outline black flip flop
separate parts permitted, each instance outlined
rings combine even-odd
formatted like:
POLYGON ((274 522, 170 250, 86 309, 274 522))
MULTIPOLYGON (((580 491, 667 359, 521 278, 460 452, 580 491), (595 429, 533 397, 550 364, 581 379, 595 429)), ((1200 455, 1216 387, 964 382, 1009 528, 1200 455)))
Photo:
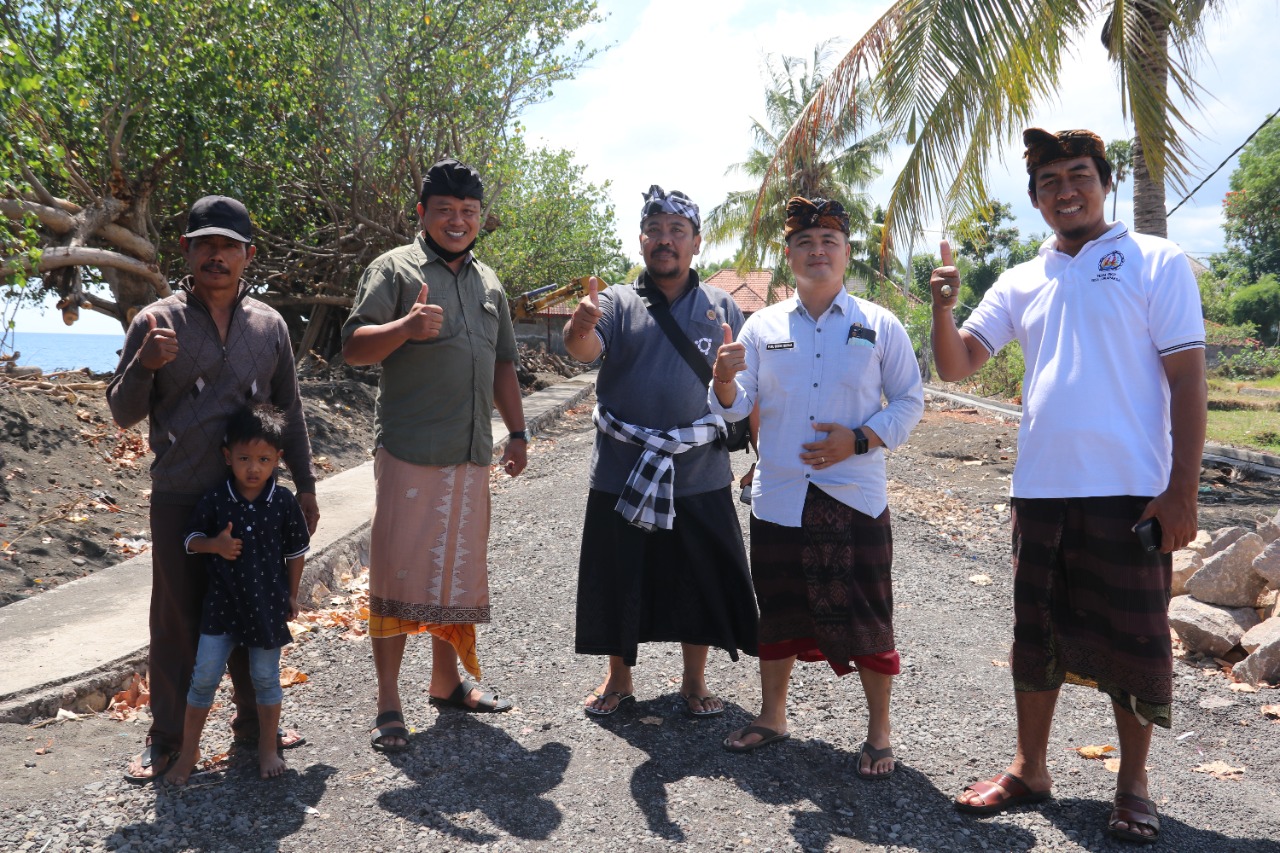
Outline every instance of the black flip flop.
POLYGON ((400 711, 389 710, 382 712, 376 717, 373 731, 371 735, 371 746, 375 751, 389 754, 404 752, 410 748, 410 732, 404 724, 404 719, 400 711), (403 739, 404 743, 395 745, 384 743, 384 738, 397 737, 403 739), (387 725, 393 723, 397 725, 387 725))
POLYGON ((747 753, 790 738, 790 733, 781 733, 763 726, 750 725, 736 733, 739 740, 753 734, 758 735, 762 738, 755 743, 738 746, 732 746, 733 737, 726 738, 722 743, 723 748, 727 751, 735 753, 747 753))
POLYGON ((480 689, 479 686, 469 681, 463 680, 447 698, 429 697, 429 705, 440 708, 452 708, 472 713, 497 713, 509 711, 514 707, 512 701, 505 699, 498 699, 495 694, 488 692, 483 692, 474 706, 467 703, 466 698, 472 689, 480 689))
POLYGON ((863 772, 861 768, 861 758, 864 754, 869 758, 872 765, 884 759, 894 759, 893 751, 891 746, 883 749, 878 749, 864 741, 856 757, 855 764, 855 774, 860 778, 866 780, 879 780, 889 778, 896 770, 897 766, 896 759, 890 769, 879 773, 863 772))
POLYGON ((587 714, 600 717, 609 716, 617 712, 623 704, 629 701, 633 702, 635 698, 633 694, 624 694, 618 691, 612 691, 602 694, 592 692, 597 699, 607 701, 609 697, 615 696, 619 698, 612 707, 600 708, 595 708, 590 705, 584 705, 583 709, 587 714))
POLYGON ((153 772, 146 775, 131 774, 127 769, 123 775, 125 780, 133 784, 143 784, 153 782, 162 777, 179 755, 178 751, 166 751, 154 743, 148 743, 140 755, 140 763, 143 769, 151 769, 156 761, 163 758, 165 763, 163 772, 153 772))

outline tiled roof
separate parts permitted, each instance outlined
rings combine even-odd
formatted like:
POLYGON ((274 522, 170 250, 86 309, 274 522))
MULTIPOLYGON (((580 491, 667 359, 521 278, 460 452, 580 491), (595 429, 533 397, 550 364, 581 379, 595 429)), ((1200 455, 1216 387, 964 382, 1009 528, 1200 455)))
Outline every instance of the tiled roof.
POLYGON ((769 293, 769 283, 772 276, 771 272, 764 270, 752 270, 743 275, 730 268, 721 270, 705 279, 705 283, 715 286, 729 293, 746 316, 768 305, 790 298, 794 289, 790 286, 781 284, 775 287, 771 299, 765 300, 769 293))

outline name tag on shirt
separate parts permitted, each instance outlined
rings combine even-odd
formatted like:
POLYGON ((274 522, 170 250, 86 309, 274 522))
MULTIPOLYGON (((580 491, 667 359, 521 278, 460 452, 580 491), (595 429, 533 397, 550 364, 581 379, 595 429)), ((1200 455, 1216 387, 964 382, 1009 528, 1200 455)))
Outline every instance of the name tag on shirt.
POLYGON ((793 349, 796 344, 792 341, 785 341, 787 342, 770 343, 766 344, 766 351, 777 350, 782 350, 793 349))
POLYGON ((846 344, 874 347, 876 339, 876 333, 874 329, 867 328, 858 323, 854 323, 850 328, 846 344))

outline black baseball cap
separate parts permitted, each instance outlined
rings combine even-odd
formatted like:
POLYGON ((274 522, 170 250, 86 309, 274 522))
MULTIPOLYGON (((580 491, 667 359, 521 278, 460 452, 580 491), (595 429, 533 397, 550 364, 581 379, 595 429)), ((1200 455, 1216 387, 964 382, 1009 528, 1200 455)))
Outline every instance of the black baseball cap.
POLYGON ((182 236, 189 239, 202 236, 219 235, 230 237, 244 243, 251 243, 253 230, 248 211, 242 203, 229 197, 212 195, 203 197, 194 203, 189 213, 187 223, 187 232, 182 236))

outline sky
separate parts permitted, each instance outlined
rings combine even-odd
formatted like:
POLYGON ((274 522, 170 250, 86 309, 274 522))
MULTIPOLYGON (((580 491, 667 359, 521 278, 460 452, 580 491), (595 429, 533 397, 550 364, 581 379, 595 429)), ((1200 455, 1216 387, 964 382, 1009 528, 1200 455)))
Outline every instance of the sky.
MULTIPOLYGON (((886 0, 845 0, 839 4, 775 0, 599 0, 605 22, 588 26, 573 37, 602 52, 571 80, 556 85, 552 99, 527 109, 521 119, 532 144, 572 150, 592 183, 610 182, 622 243, 629 256, 638 259, 638 216, 644 191, 652 184, 686 192, 707 212, 731 191, 750 187, 749 181, 725 172, 746 157, 752 145, 751 118, 764 120, 765 56, 811 57, 816 44, 836 38, 834 58, 841 56, 889 6, 886 0)), ((1200 135, 1190 143, 1196 159, 1188 187, 1193 187, 1280 106, 1280 57, 1271 37, 1280 8, 1280 0, 1232 0, 1208 28, 1205 57, 1195 69, 1203 91, 1201 111, 1186 114, 1200 135)), ((1072 49, 1057 97, 1038 106, 1033 124, 1054 130, 1086 126, 1109 141, 1133 136, 1123 118, 1114 70, 1099 42, 1100 20, 1072 49)), ((1203 257, 1222 248, 1221 203, 1235 159, 1169 219, 1169 236, 1193 256, 1203 257)), ((1012 204, 1017 226, 1025 237, 1047 230, 1026 196, 1021 141, 1008 144, 991 170, 992 197, 1012 204)), ((18 318, 20 331, 68 331, 51 305, 41 313, 26 310, 18 318)), ((870 193, 883 203, 907 148, 899 145, 870 193)), ((116 321, 86 311, 71 332, 120 333, 116 321)), ((1131 222, 1131 181, 1120 185, 1118 219, 1131 222)), ((731 257, 733 245, 704 246, 704 260, 731 257)), ((1170 190, 1168 202, 1171 207, 1182 195, 1170 190)))
MULTIPOLYGON (((638 257, 638 213, 649 184, 686 191, 706 212, 733 190, 750 189, 750 181, 724 173, 731 165, 744 160, 752 145, 751 118, 764 121, 765 56, 772 54, 810 58, 817 43, 837 37, 835 59, 842 55, 890 5, 886 0, 828 3, 746 0, 602 0, 608 20, 579 34, 590 46, 610 48, 572 81, 557 85, 552 101, 530 108, 523 117, 532 141, 574 150, 592 182, 610 181, 624 247, 633 258, 638 257)), ((1280 105, 1277 88, 1259 82, 1280 80, 1280 57, 1270 38, 1280 6, 1276 0, 1234 0, 1208 30, 1206 59, 1197 66, 1197 80, 1205 91, 1202 112, 1187 115, 1201 135, 1190 144, 1198 162, 1189 189, 1221 162, 1280 105)), ((1109 141, 1133 136, 1123 119, 1115 74, 1100 42, 1101 19, 1073 49, 1058 97, 1039 106, 1033 124, 1052 130, 1088 127, 1109 141)), ((1190 254, 1201 257, 1222 248, 1220 207, 1234 160, 1169 220, 1170 236, 1190 254)), ((1043 221, 1027 200, 1021 140, 1004 148, 1003 162, 992 163, 992 195, 1012 204, 1023 236, 1046 231, 1043 221)), ((884 202, 907 147, 898 145, 881 178, 871 189, 872 198, 884 202)), ((1119 219, 1131 222, 1131 181, 1120 186, 1119 219)), ((708 260, 732 256, 735 246, 703 247, 708 260)), ((1170 207, 1182 197, 1170 190, 1170 207)))

